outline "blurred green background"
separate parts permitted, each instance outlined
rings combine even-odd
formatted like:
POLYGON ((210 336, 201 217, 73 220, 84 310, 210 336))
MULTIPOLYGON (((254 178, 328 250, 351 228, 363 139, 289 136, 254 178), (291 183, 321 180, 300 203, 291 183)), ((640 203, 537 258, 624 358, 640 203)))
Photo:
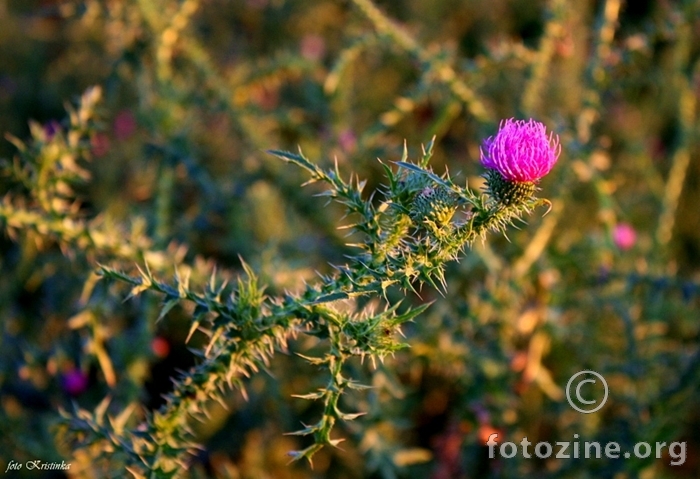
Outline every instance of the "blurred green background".
MULTIPOLYGON (((145 245, 138 254, 120 253, 118 248, 87 245, 20 218, 20 212, 37 210, 37 187, 7 170, 0 180, 4 209, 0 219, 0 399, 0 466, 35 459, 72 462, 68 477, 126 477, 128 472, 108 460, 98 465, 89 451, 76 451, 54 434, 58 410, 74 403, 91 410, 108 394, 115 414, 135 400, 146 409, 158 407, 172 377, 195 362, 185 343, 191 312, 177 306, 156 325, 158 297, 126 301, 123 286, 93 282, 97 261, 131 271, 146 258, 166 278, 174 265, 190 265, 194 282, 203 283, 215 262, 221 275, 235 277, 242 258, 257 271, 271 296, 298 289, 350 253, 339 208, 317 197, 302 173, 264 152, 268 149, 303 150, 306 156, 327 167, 336 159, 343 174, 357 173, 373 191, 383 180, 379 161, 400 161, 404 140, 412 158, 435 135, 434 171, 448 170, 475 189, 482 185, 479 146, 503 118, 536 118, 561 137, 563 151, 557 167, 539 186, 554 207, 546 217, 539 210, 506 238, 490 237, 448 270, 446 296, 426 288, 407 303, 436 302, 404 332, 411 347, 377 365, 357 363, 352 374, 375 388, 345 397, 348 408, 369 413, 333 433, 346 439, 340 450, 322 450, 311 468, 303 463, 288 465, 287 451, 304 446, 304 439, 283 435, 318 415, 318 405, 291 397, 317 388, 325 379, 293 354, 320 347, 302 334, 263 371, 246 381, 249 400, 232 390, 227 410, 213 404, 210 421, 194 426, 204 448, 189 467, 192 477, 243 478, 471 478, 475 477, 700 478, 700 182, 698 98, 700 94, 700 5, 699 1, 479 0, 392 1, 342 0, 108 0, 100 1, 0 0, 0 130, 46 151, 55 133, 68 131, 66 108, 94 84, 103 89, 86 150, 75 157, 89 176, 72 188, 77 207, 60 216, 84 222, 116 243, 145 245), (687 441, 685 464, 670 467, 670 457, 622 460, 488 459, 484 438, 495 431, 508 440, 565 441, 578 434, 587 440, 618 441, 626 451, 639 441, 687 441), (607 405, 596 414, 579 415, 567 404, 563 390, 570 376, 585 368, 601 372, 611 388, 607 405)), ((0 157, 23 162, 11 141, 2 141, 0 157)), ((16 477, 67 477, 24 469, 16 477)), ((354 307, 382 307, 379 301, 354 307)))

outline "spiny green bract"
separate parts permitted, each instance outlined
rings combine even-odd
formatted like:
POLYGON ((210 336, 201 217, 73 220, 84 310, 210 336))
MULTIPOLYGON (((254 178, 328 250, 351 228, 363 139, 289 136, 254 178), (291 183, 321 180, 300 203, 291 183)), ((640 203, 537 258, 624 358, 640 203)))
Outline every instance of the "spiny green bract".
POLYGON ((487 170, 485 175, 487 186, 487 192, 495 200, 499 203, 505 206, 513 206, 523 204, 532 199, 537 189, 535 183, 531 182, 517 182, 505 180, 497 170, 487 170))

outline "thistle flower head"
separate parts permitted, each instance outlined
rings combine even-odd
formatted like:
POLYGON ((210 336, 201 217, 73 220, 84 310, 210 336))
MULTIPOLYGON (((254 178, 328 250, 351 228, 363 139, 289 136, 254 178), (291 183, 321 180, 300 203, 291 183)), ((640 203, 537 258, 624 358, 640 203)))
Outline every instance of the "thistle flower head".
POLYGON ((528 121, 508 119, 501 122, 497 134, 486 139, 481 150, 481 162, 488 169, 497 171, 505 181, 521 183, 532 183, 536 182, 550 171, 556 162, 561 150, 558 137, 552 133, 547 135, 545 125, 532 119, 528 121))

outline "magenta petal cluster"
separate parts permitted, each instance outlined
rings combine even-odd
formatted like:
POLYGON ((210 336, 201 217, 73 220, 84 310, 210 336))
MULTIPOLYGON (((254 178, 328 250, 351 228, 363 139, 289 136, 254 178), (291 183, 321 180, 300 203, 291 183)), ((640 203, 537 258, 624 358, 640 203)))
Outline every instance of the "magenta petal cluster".
POLYGON ((497 134, 486 139, 481 149, 481 162, 487 168, 498 171, 506 181, 515 182, 536 182, 550 172, 557 160, 561 150, 558 136, 551 133, 547 134, 545 126, 541 123, 532 119, 528 121, 511 119, 501 121, 497 134))

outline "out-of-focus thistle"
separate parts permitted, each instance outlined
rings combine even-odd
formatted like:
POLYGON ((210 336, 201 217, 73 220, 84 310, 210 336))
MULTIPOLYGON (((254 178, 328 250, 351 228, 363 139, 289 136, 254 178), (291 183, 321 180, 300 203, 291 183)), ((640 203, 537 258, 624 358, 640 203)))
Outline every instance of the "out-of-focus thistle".
POLYGON ((486 177, 488 194, 501 205, 506 206, 522 204, 535 194, 537 182, 550 171, 556 162, 561 150, 558 136, 551 133, 547 135, 545 126, 541 123, 531 119, 529 121, 508 119, 501 122, 497 135, 486 139, 481 149, 481 162, 487 168, 486 177))

